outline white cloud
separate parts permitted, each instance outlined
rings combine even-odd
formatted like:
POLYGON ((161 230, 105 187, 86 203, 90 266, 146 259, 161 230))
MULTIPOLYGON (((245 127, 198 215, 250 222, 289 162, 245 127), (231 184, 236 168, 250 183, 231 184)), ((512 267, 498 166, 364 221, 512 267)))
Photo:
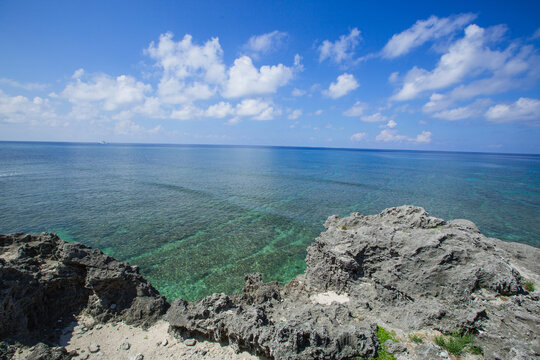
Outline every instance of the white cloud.
POLYGON ((323 112, 323 110, 321 109, 319 109, 315 111, 314 114, 314 115, 318 116, 322 114, 323 112))
POLYGON ((364 116, 363 116, 359 119, 364 122, 385 122, 391 120, 386 116, 381 114, 381 113, 378 112, 373 114, 364 116))
POLYGON ((324 94, 330 97, 335 99, 343 96, 359 87, 358 83, 352 74, 345 73, 337 77, 337 82, 332 82, 330 85, 328 90, 324 91, 324 94))
POLYGON ((282 32, 275 30, 275 31, 268 33, 256 36, 251 36, 247 43, 243 47, 244 50, 252 56, 256 56, 259 54, 263 54, 271 52, 276 50, 287 36, 286 32, 282 32))
POLYGON ((218 38, 212 38, 203 45, 193 44, 191 35, 186 34, 181 41, 175 42, 172 33, 161 34, 158 44, 152 42, 145 51, 152 59, 156 60, 156 65, 164 71, 158 86, 158 95, 163 103, 174 104, 188 103, 201 99, 208 99, 216 93, 218 85, 225 81, 225 66, 222 61, 223 53, 218 38))
POLYGON ((40 97, 34 97, 32 100, 24 96, 9 96, 0 89, 0 122, 17 123, 45 123, 52 126, 58 125, 62 120, 47 100, 40 97))
POLYGON ((343 115, 351 117, 357 117, 361 116, 367 107, 367 104, 363 103, 364 102, 357 101, 351 108, 343 112, 343 115))
POLYGON ((115 110, 122 106, 138 103, 143 101, 147 92, 151 91, 151 86, 135 80, 134 77, 123 75, 114 78, 104 74, 95 75, 87 82, 80 79, 83 73, 81 68, 74 73, 74 81, 68 84, 62 92, 62 96, 70 102, 74 104, 87 104, 95 102, 100 103, 103 109, 108 111, 115 110))
POLYGON ((432 115, 433 117, 451 121, 455 121, 469 118, 480 117, 482 116, 484 112, 486 107, 492 102, 487 99, 479 99, 473 103, 468 105, 451 109, 448 109, 437 112, 432 115))
POLYGON ((139 125, 128 119, 124 119, 119 121, 115 123, 114 131, 116 134, 123 135, 130 135, 151 134, 155 134, 162 130, 161 125, 159 125, 151 129, 147 129, 139 125))
POLYGON ((409 100, 415 98, 424 91, 443 89, 460 82, 468 76, 475 76, 490 71, 494 71, 502 67, 512 54, 512 47, 505 51, 491 50, 486 46, 491 42, 499 40, 502 36, 503 28, 499 27, 484 29, 474 24, 468 26, 465 30, 465 34, 464 38, 460 39, 450 46, 449 50, 440 59, 436 68, 432 71, 428 71, 415 66, 406 74, 402 88, 392 98, 396 100, 409 100))
POLYGON ((534 39, 540 38, 540 28, 538 28, 534 33, 531 38, 534 39))
POLYGON ((194 44, 191 35, 186 34, 182 40, 177 42, 173 41, 173 34, 169 32, 161 35, 157 45, 152 41, 146 52, 149 56, 157 61, 157 65, 163 69, 165 78, 170 78, 185 79, 191 77, 202 79, 206 82, 212 84, 217 84, 223 82, 225 78, 225 67, 222 61, 223 52, 219 43, 219 38, 214 38, 210 39, 202 46, 194 44))
POLYGON ((391 142, 396 142, 401 141, 406 139, 406 136, 400 135, 399 136, 396 130, 392 130, 384 129, 376 136, 376 141, 391 142))
POLYGON ((398 134, 397 130, 391 129, 383 129, 376 137, 376 141, 389 142, 397 142, 406 141, 420 143, 427 143, 431 142, 432 133, 428 131, 423 131, 414 138, 410 138, 406 136, 398 134))
POLYGON ((216 104, 209 106, 207 110, 205 112, 205 116, 215 118, 223 118, 232 114, 234 114, 234 110, 230 103, 222 101, 216 104))
POLYGON ((306 91, 296 88, 295 87, 292 91, 292 96, 298 97, 302 96, 306 94, 306 91))
POLYGON ((397 81, 399 77, 399 72, 392 72, 389 77, 388 80, 390 83, 394 83, 397 82, 397 81))
POLYGON ((366 137, 367 135, 367 133, 363 132, 361 133, 356 133, 351 136, 350 140, 353 141, 360 141, 366 137))
POLYGON ((0 78, 0 84, 4 84, 15 88, 20 88, 24 90, 30 91, 35 90, 44 90, 47 86, 46 84, 36 83, 38 82, 26 83, 22 83, 11 79, 5 78, 0 78))
POLYGON ((300 109, 295 109, 288 117, 288 119, 294 120, 298 118, 302 115, 302 110, 300 109))
POLYGON ((293 69, 282 64, 274 66, 263 66, 259 69, 254 67, 251 59, 247 56, 242 56, 234 61, 234 65, 228 70, 228 79, 223 90, 222 95, 227 98, 231 98, 271 94, 276 92, 279 87, 286 85, 293 76, 293 69))
POLYGON ((276 116, 280 115, 281 111, 278 109, 276 109, 272 103, 268 101, 260 99, 244 99, 241 103, 237 104, 236 109, 236 115, 240 117, 249 117, 254 120, 272 120, 276 116))
POLYGON ((415 139, 413 141, 417 142, 418 143, 430 143, 431 141, 431 139, 432 133, 428 131, 422 131, 422 133, 417 135, 415 139))
POLYGON ((508 104, 498 104, 489 108, 485 115, 489 121, 501 123, 528 120, 536 120, 540 119, 540 100, 529 98, 525 98, 521 97, 516 102, 508 104))
POLYGON ((353 28, 348 35, 342 35, 339 39, 334 42, 328 40, 324 40, 322 44, 318 49, 320 53, 319 58, 319 63, 327 59, 331 59, 334 63, 340 64, 347 60, 351 60, 354 53, 354 49, 358 43, 361 38, 360 32, 357 28, 353 28))
POLYGON ((462 14, 445 18, 440 18, 432 16, 425 20, 419 20, 410 28, 398 34, 394 34, 382 50, 382 56, 386 58, 394 58, 406 54, 414 48, 420 46, 426 42, 447 36, 461 29, 475 19, 476 15, 468 13, 469 14, 462 14))
POLYGON ((397 126, 397 124, 394 120, 390 119, 386 125, 386 127, 391 128, 393 128, 397 126))
POLYGON ((170 115, 170 118, 178 120, 194 120, 200 118, 204 115, 204 111, 197 107, 192 104, 186 104, 181 107, 173 110, 170 115))

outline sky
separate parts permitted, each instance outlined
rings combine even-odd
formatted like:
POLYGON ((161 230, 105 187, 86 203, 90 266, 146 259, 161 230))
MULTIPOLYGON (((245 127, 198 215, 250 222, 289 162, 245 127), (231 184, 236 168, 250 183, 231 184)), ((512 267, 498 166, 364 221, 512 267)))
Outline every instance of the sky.
POLYGON ((59 1, 49 2, 0 0, 0 141, 48 141, 260 145, 524 153, 540 153, 540 1, 206 1, 59 1))

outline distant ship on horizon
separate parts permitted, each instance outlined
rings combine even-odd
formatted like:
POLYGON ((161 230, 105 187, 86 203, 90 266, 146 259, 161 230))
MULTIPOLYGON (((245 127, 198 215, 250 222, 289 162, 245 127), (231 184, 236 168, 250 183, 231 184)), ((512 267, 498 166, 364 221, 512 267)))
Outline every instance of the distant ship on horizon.
POLYGON ((99 141, 99 144, 107 144, 107 142, 103 140, 99 141))

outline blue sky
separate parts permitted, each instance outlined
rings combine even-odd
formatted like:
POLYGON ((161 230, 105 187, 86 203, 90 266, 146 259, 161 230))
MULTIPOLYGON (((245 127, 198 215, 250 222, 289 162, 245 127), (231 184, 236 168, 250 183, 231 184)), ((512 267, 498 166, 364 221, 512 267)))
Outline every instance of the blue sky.
POLYGON ((331 1, 85 1, 0 1, 0 140, 81 141, 308 146, 361 148, 540 153, 540 1, 455 1, 449 2, 359 1, 343 2, 331 1))

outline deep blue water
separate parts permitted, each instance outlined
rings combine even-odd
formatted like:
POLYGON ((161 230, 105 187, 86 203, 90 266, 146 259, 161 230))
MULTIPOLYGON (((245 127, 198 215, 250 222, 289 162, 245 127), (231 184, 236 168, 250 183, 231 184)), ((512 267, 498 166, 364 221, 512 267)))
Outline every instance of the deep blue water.
POLYGON ((261 272, 266 280, 287 281, 303 271, 306 248, 323 230, 322 224, 329 215, 338 214, 344 216, 355 211, 368 214, 376 213, 387 207, 411 204, 422 206, 433 215, 446 219, 466 218, 475 222, 483 233, 490 236, 540 247, 540 156, 488 154, 256 147, 243 147, 42 143, 18 143, 0 142, 0 233, 49 231, 58 233, 64 240, 75 241, 99 248, 108 254, 140 266, 143 274, 168 298, 196 299, 216 291, 230 293, 242 289, 244 272, 261 272))

